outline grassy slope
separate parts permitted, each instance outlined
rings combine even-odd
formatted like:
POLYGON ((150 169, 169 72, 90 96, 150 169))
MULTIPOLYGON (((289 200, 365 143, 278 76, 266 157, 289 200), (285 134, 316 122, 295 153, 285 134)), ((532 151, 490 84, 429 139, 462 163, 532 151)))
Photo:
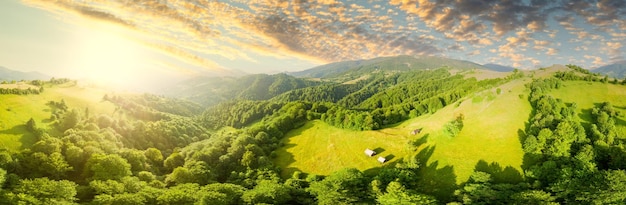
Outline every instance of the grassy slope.
POLYGON ((295 170, 317 174, 328 174, 344 167, 353 167, 364 170, 381 166, 378 162, 365 156, 363 152, 365 148, 375 149, 379 147, 385 150, 381 155, 385 156, 391 154, 395 155, 393 160, 397 160, 413 152, 409 150, 408 142, 413 139, 425 137, 426 144, 420 146, 417 152, 431 150, 427 164, 435 167, 426 170, 439 171, 447 166, 452 168, 456 183, 466 181, 479 160, 483 160, 489 163, 496 162, 503 167, 510 166, 520 170, 523 155, 518 136, 518 130, 523 130, 530 113, 530 106, 526 99, 520 99, 519 94, 526 92, 523 86, 527 81, 518 80, 501 86, 502 91, 500 95, 495 94, 495 88, 478 94, 465 100, 459 106, 451 105, 434 114, 422 116, 404 122, 394 127, 384 129, 377 131, 349 131, 335 128, 318 121, 308 123, 304 127, 288 133, 284 141, 286 146, 278 150, 276 163, 285 168, 283 175, 287 176, 295 170), (454 138, 444 135, 442 128, 445 123, 451 120, 460 113, 465 114, 465 126, 459 135, 454 138), (423 128, 422 133, 415 136, 409 135, 410 130, 423 128))
POLYGON ((100 102, 105 93, 103 90, 91 88, 85 88, 68 84, 52 87, 46 86, 44 93, 37 95, 0 95, 0 148, 5 148, 12 151, 17 151, 22 148, 27 148, 34 143, 34 136, 26 130, 25 123, 32 117, 36 122, 38 126, 48 130, 52 125, 49 120, 51 113, 50 107, 44 104, 52 100, 57 101, 64 99, 70 108, 76 108, 80 109, 89 108, 90 113, 112 113, 114 109, 114 105, 104 102, 100 102))
POLYGON ((382 165, 377 160, 377 156, 383 156, 391 160, 391 162, 398 160, 400 156, 404 156, 409 152, 407 144, 409 138, 408 131, 396 128, 392 128, 376 131, 353 131, 336 128, 318 120, 307 123, 302 127, 288 133, 283 142, 285 146, 278 149, 275 161, 280 167, 283 167, 283 176, 289 176, 294 171, 299 170, 308 173, 320 174, 325 175, 344 167, 353 167, 363 170, 382 165), (368 157, 363 152, 368 148, 379 152, 375 157, 368 157))
MULTIPOLYGON (((623 113, 626 113, 626 85, 615 85, 608 83, 607 84, 598 82, 574 81, 569 81, 564 83, 564 86, 558 90, 556 90, 551 93, 554 97, 562 99, 564 102, 571 103, 576 102, 578 109, 579 117, 583 120, 587 122, 591 120, 591 110, 595 105, 597 103, 606 102, 610 102, 615 108, 623 113)), ((626 117, 622 116, 615 122, 618 126, 618 130, 621 130, 621 136, 626 135, 626 117)))

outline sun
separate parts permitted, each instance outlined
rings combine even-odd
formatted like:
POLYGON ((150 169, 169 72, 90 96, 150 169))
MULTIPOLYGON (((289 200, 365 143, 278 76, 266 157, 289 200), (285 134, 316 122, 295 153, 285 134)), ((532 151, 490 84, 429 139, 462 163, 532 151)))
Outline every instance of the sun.
POLYGON ((149 52, 143 47, 136 42, 125 37, 119 32, 111 32, 101 28, 99 29, 86 29, 81 31, 76 34, 76 41, 73 49, 68 52, 73 52, 71 61, 73 65, 72 72, 76 72, 76 76, 80 76, 90 80, 114 86, 128 86, 142 82, 148 76, 150 76, 151 57, 149 52))

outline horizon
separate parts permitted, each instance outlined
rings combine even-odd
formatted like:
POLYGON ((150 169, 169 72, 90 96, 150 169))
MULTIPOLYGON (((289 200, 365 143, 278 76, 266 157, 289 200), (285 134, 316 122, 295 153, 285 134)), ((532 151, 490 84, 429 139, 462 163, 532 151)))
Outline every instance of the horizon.
POLYGON ((0 1, 0 24, 5 28, 0 34, 0 43, 7 46, 0 56, 0 65, 13 70, 38 72, 52 76, 93 79, 107 84, 153 86, 201 75, 216 76, 244 74, 296 72, 335 62, 361 60, 398 55, 443 57, 473 62, 481 65, 494 64, 528 70, 559 64, 575 64, 590 69, 623 61, 625 49, 622 43, 626 40, 626 17, 620 14, 626 12, 626 7, 618 2, 499 2, 462 2, 442 3, 423 0, 414 3, 369 1, 339 1, 329 0, 316 3, 286 2, 282 3, 254 2, 247 4, 237 1, 194 3, 187 1, 137 4, 112 1, 108 2, 72 1, 58 3, 41 0, 0 1))

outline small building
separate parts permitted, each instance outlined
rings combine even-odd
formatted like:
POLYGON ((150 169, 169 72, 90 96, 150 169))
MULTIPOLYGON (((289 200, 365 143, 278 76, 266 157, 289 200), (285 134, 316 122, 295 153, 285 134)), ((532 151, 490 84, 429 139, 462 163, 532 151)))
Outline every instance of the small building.
POLYGON ((422 130, 422 128, 418 128, 420 129, 416 129, 411 132, 412 136, 413 135, 419 134, 422 130))
POLYGON ((381 163, 385 163, 386 162, 386 158, 382 157, 378 157, 378 161, 381 163))
POLYGON ((366 149, 365 152, 366 155, 370 157, 374 156, 375 154, 376 156, 376 152, 375 151, 370 149, 366 149))

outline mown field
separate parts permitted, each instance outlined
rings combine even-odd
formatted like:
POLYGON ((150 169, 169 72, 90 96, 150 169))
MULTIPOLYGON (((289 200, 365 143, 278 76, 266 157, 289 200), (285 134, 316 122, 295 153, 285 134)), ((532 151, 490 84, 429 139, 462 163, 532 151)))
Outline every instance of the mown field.
POLYGON ((72 83, 68 83, 60 85, 46 85, 43 93, 36 95, 0 95, 0 148, 4 148, 11 151, 17 151, 23 148, 27 148, 35 142, 34 136, 26 130, 25 123, 32 117, 36 122, 38 126, 48 130, 51 126, 50 118, 51 114, 51 108, 45 104, 51 100, 58 101, 62 99, 66 102, 68 106, 84 109, 88 108, 91 113, 112 113, 115 107, 110 103, 101 101, 106 92, 100 89, 77 86, 72 83))

